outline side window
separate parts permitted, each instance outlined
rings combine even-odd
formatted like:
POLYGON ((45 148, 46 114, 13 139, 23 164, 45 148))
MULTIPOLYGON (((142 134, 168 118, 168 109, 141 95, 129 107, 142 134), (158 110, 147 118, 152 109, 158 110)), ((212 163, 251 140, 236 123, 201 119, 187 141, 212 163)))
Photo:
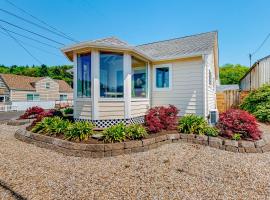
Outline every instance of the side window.
POLYGON ((46 85, 46 89, 50 89, 50 83, 47 82, 46 85))
POLYGON ((60 100, 63 101, 67 100, 67 95, 65 95, 61 94, 60 96, 60 100))
POLYGON ((27 101, 39 101, 40 99, 40 95, 38 94, 27 94, 27 101))
POLYGON ((155 90, 170 90, 172 86, 172 72, 171 65, 166 65, 162 66, 159 66, 155 67, 154 76, 154 86, 155 90))

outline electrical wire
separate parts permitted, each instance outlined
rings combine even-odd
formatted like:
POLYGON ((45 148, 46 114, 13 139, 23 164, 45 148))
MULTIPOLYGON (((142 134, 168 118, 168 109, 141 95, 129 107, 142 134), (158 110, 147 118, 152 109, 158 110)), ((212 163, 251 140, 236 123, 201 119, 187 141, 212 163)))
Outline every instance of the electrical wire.
POLYGON ((12 26, 28 32, 30 33, 38 36, 53 42, 61 45, 65 45, 64 44, 53 39, 51 39, 38 33, 36 33, 27 29, 21 27, 7 21, 0 19, 0 21, 10 25, 12 26))
POLYGON ((50 25, 44 21, 37 17, 36 17, 30 13, 16 5, 10 1, 8 0, 5 1, 17 9, 31 17, 41 23, 54 30, 67 37, 74 41, 78 41, 74 39, 67 34, 50 25))
POLYGON ((0 25, 0 28, 6 32, 10 38, 11 38, 21 47, 35 60, 40 64, 42 64, 42 62, 37 58, 29 51, 28 51, 26 47, 24 47, 24 45, 18 40, 7 31, 6 31, 2 25, 0 25))

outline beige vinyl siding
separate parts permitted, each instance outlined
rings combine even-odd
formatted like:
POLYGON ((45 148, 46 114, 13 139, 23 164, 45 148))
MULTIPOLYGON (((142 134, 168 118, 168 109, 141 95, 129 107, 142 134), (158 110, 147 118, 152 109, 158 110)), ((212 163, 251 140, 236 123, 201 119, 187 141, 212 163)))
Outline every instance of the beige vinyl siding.
POLYGON ((262 60, 253 67, 250 71, 240 82, 240 88, 245 91, 253 90, 258 88, 262 86, 263 84, 267 84, 270 83, 270 57, 262 60))
POLYGON ((83 99, 84 100, 77 99, 74 103, 74 117, 78 119, 92 119, 92 103, 90 99, 89 100, 83 99))
POLYGON ((27 94, 38 94, 34 91, 26 91, 12 90, 10 94, 10 99, 13 101, 27 101, 27 94))
MULTIPOLYGON (((171 63, 172 65, 172 87, 170 91, 156 91, 152 90, 152 107, 155 106, 169 105, 170 104, 175 105, 180 111, 180 115, 189 114, 194 114, 203 115, 203 64, 202 59, 195 61, 180 61, 171 63)), ((152 80, 152 83, 155 84, 155 81, 152 80)), ((152 70, 154 74, 156 70, 152 70)), ((153 73, 152 78, 153 80, 153 73)))
POLYGON ((135 117, 144 116, 148 110, 150 106, 150 104, 149 100, 132 100, 131 103, 131 117, 135 117))
POLYGON ((9 93, 9 89, 8 88, 2 79, 0 75, 0 95, 8 95, 9 93))
POLYGON ((208 90, 207 99, 208 103, 207 104, 208 110, 206 114, 209 114, 209 111, 215 109, 216 109, 216 86, 215 73, 214 62, 214 58, 213 53, 212 53, 205 56, 205 65, 207 69, 206 83, 208 90), (209 70, 210 70, 212 78, 211 79, 212 84, 210 86, 209 81, 209 70))
POLYGON ((107 119, 123 119, 124 117, 125 108, 124 105, 124 101, 99 101, 99 118, 100 120, 107 119))
POLYGON ((36 94, 37 92, 40 96, 40 100, 43 101, 49 101, 58 100, 59 98, 59 84, 50 78, 45 78, 41 80, 37 82, 36 82, 35 86, 36 90, 36 94), (48 90, 46 87, 46 83, 49 83, 50 87, 48 90))

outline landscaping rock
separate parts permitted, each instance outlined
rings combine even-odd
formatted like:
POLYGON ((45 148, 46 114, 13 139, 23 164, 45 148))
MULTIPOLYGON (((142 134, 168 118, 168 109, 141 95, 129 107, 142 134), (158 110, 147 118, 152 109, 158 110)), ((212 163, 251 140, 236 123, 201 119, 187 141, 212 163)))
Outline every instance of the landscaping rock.
POLYGON ((208 136, 204 135, 197 135, 195 140, 199 143, 197 144, 201 144, 206 145, 208 144, 208 136))
POLYGON ((124 149, 124 143, 111 143, 107 144, 104 144, 104 147, 105 151, 111 150, 115 150, 124 149))
POLYGON ((159 136, 155 138, 155 142, 159 142, 167 140, 167 135, 162 135, 160 136, 159 136))
POLYGON ((117 150, 112 150, 111 153, 112 156, 116 156, 121 155, 125 153, 124 149, 115 149, 117 150))
POLYGON ((210 137, 209 135, 209 146, 216 148, 221 148, 222 146, 223 140, 221 138, 215 137, 210 137))
POLYGON ((148 139, 144 139, 142 140, 143 146, 149 145, 155 143, 155 138, 150 138, 148 139))
POLYGON ((104 144, 87 144, 85 149, 86 151, 99 152, 104 152, 105 146, 104 144))
POLYGON ((195 140, 196 135, 194 134, 187 134, 187 141, 190 142, 194 142, 195 140))
POLYGON ((125 142, 124 144, 124 148, 127 149, 129 149, 142 146, 142 141, 128 141, 130 142, 125 142))
POLYGON ((254 142, 250 141, 246 141, 242 140, 238 142, 239 146, 239 147, 250 148, 255 148, 254 142))
POLYGON ((93 134, 91 137, 98 140, 101 140, 103 136, 102 134, 93 134))
POLYGON ((224 142, 224 145, 227 146, 238 147, 238 141, 234 140, 230 140, 226 139, 224 142))
POLYGON ((238 152, 238 147, 232 146, 225 146, 225 150, 233 152, 238 152))
POLYGON ((262 151, 265 152, 266 152, 270 151, 270 143, 266 144, 266 145, 262 147, 262 151))
POLYGON ((265 140, 261 139, 255 142, 255 146, 256 148, 261 147, 262 147, 266 144, 265 140))
POLYGON ((174 134, 167 134, 167 139, 171 140, 175 140, 180 139, 180 134, 178 133, 174 134))

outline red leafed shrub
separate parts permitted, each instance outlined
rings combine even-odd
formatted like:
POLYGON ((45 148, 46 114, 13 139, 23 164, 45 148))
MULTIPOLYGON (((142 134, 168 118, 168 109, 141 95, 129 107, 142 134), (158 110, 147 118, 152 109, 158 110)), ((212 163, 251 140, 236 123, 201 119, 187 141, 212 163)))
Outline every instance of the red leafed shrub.
POLYGON ((220 113, 219 121, 217 125, 217 126, 221 131, 222 134, 227 137, 232 138, 234 134, 241 134, 242 139, 243 138, 250 138, 254 140, 257 140, 261 138, 261 132, 258 128, 258 125, 255 117, 247 112, 242 110, 236 109, 231 109, 226 112, 221 114, 220 113))
POLYGON ((170 107, 159 106, 161 107, 156 107, 149 109, 145 118, 147 128, 148 127, 149 132, 158 132, 162 130, 163 129, 168 130, 172 130, 176 128, 177 124, 177 115, 179 111, 175 106, 171 105, 168 106, 170 107))
POLYGON ((46 117, 50 117, 54 116, 54 110, 50 110, 48 111, 44 111, 40 113, 36 116, 36 119, 32 122, 31 126, 35 125, 36 123, 42 121, 42 119, 46 117))
POLYGON ((31 107, 26 110, 24 114, 20 116, 20 119, 30 119, 38 117, 36 116, 38 115, 43 112, 44 112, 44 109, 40 107, 36 106, 32 107, 31 107))

